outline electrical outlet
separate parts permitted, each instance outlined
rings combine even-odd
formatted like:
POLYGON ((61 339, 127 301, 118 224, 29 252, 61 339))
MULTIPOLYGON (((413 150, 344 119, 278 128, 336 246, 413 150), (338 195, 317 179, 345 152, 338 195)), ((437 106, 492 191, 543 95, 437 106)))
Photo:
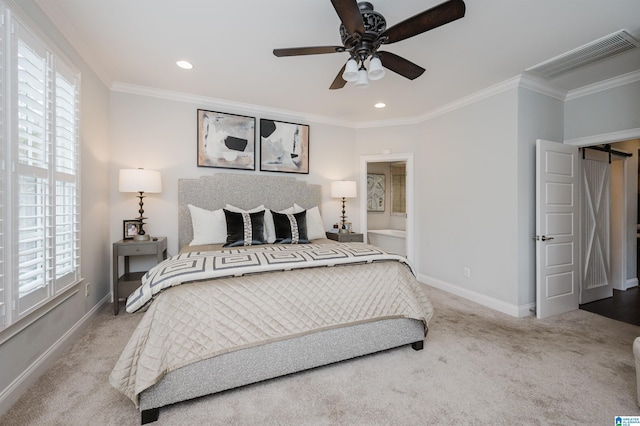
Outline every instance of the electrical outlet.
POLYGON ((88 282, 86 283, 85 284, 85 297, 88 297, 90 294, 90 283, 88 282))
POLYGON ((468 277, 467 278, 471 277, 471 273, 470 268, 466 267, 463 268, 463 273, 464 277, 468 277))

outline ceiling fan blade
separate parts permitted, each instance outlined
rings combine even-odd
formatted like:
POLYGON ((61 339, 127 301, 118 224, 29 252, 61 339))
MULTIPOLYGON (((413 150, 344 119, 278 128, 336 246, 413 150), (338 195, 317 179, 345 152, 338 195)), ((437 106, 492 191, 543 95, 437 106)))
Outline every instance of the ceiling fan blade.
POLYGON ((415 79, 424 73, 425 69, 397 55, 390 52, 378 52, 379 56, 384 67, 401 75, 411 80, 415 79))
POLYGON ((320 54, 335 53, 344 52, 345 48, 342 46, 316 46, 312 47, 298 47, 290 48, 274 49, 273 54, 278 57, 309 55, 320 54))
POLYGON ((334 90, 343 88, 346 85, 346 81, 342 78, 342 74, 344 73, 346 67, 346 63, 345 63, 337 75, 330 87, 330 90, 334 90))
POLYGON ((466 6, 463 0, 450 0, 446 2, 411 17, 387 29, 380 37, 388 37, 384 44, 394 43, 414 36, 461 18, 465 15, 466 6))
POLYGON ((352 35, 357 32, 361 35, 364 35, 365 29, 363 19, 356 0, 331 0, 332 3, 341 21, 350 35, 352 35))

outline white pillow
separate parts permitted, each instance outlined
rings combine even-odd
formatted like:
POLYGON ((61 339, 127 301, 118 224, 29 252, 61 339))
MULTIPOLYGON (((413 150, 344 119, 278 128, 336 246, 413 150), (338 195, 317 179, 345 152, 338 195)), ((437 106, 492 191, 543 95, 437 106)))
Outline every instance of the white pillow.
POLYGON ((189 204, 188 206, 190 210, 192 222, 193 234, 193 239, 189 245, 192 246, 197 245, 222 244, 226 242, 227 235, 226 220, 224 213, 222 209, 211 211, 200 208, 189 204))
MULTIPOLYGON (((326 236, 323 222, 318 206, 316 206, 310 209, 307 209, 306 217, 307 229, 307 236, 309 240, 317 239, 326 238, 326 236)), ((294 203, 294 214, 305 210, 304 208, 294 203)))
POLYGON ((249 213, 253 213, 261 211, 266 209, 264 205, 261 205, 251 209, 247 210, 242 209, 226 203, 225 208, 226 209, 233 212, 244 213, 244 212, 249 213))

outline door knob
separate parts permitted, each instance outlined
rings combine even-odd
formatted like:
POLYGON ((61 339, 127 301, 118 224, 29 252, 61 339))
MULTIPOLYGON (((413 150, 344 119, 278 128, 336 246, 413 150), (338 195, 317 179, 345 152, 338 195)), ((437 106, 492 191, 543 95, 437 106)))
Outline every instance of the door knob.
POLYGON ((543 241, 553 240, 555 238, 553 237, 548 237, 543 235, 541 238, 542 242, 543 241))

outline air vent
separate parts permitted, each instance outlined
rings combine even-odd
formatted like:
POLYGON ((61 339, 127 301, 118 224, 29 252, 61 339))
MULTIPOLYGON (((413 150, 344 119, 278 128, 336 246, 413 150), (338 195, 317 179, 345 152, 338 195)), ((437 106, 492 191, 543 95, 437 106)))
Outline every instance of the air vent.
POLYGON ((619 31, 604 37, 566 53, 529 68, 525 71, 550 79, 554 78, 577 69, 609 58, 615 55, 640 48, 640 43, 624 30, 619 31))

